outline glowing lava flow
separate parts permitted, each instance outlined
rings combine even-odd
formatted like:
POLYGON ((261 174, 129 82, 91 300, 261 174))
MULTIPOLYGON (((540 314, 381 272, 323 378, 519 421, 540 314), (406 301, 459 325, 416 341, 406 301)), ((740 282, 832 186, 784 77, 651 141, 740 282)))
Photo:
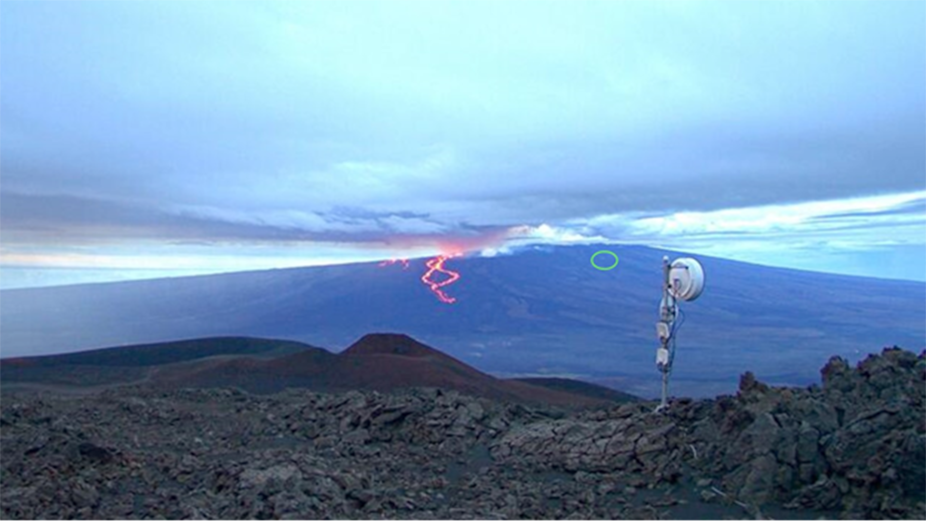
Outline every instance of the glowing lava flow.
MULTIPOLYGON (((437 297, 442 302, 449 304, 455 303, 456 299, 445 294, 441 288, 449 285, 457 281, 460 277, 459 273, 448 269, 444 265, 445 261, 451 258, 462 256, 461 252, 452 254, 441 254, 431 259, 426 262, 427 271, 420 279, 437 297), (435 282, 431 278, 436 272, 441 273, 449 277, 439 282, 435 282)), ((406 259, 391 259, 380 262, 378 266, 383 267, 400 263, 403 265, 403 270, 409 269, 409 261, 406 259)))
POLYGON ((428 270, 421 278, 422 282, 426 284, 430 289, 442 302, 451 304, 457 300, 453 297, 449 297, 440 289, 451 284, 461 277, 457 272, 444 268, 445 261, 451 258, 460 256, 460 253, 447 255, 441 254, 425 262, 428 270), (436 272, 442 273, 450 277, 440 282, 434 282, 430 277, 436 272))
POLYGON ((403 258, 404 259, 392 259, 383 261, 378 264, 379 267, 382 267, 398 263, 401 263, 403 266, 403 270, 407 270, 409 268, 409 264, 408 260, 403 258))

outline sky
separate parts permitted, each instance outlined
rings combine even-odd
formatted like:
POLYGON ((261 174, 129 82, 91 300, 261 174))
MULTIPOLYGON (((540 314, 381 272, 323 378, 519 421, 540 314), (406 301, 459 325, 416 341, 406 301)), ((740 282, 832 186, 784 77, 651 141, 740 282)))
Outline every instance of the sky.
POLYGON ((880 277, 926 281, 926 3, 914 1, 465 1, 180 2, 3 0, 0 11, 0 288, 365 261, 459 250, 488 255, 509 252, 526 243, 606 242, 648 245, 769 265, 880 277))

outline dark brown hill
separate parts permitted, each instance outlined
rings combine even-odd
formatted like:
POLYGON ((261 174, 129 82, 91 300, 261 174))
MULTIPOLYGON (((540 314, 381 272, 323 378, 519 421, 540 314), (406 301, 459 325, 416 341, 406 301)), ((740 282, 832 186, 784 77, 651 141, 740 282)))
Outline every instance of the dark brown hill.
MULTIPOLYGON (((367 334, 339 355, 355 361, 360 360, 364 363, 372 365, 371 371, 380 374, 382 378, 393 379, 387 373, 397 361, 403 364, 419 364, 424 371, 428 367, 439 367, 455 376, 454 380, 468 379, 481 380, 492 377, 445 353, 421 343, 407 335, 387 333, 367 334), (382 364, 380 368, 376 366, 382 364)), ((424 379, 429 375, 422 375, 424 379)))
POLYGON ((358 390, 388 391, 417 387, 428 387, 459 391, 474 396, 525 403, 584 407, 611 404, 618 400, 604 393, 591 393, 582 387, 534 385, 528 382, 495 378, 404 334, 379 333, 365 335, 339 355, 323 349, 293 342, 247 338, 209 338, 153 345, 120 347, 63 355, 0 360, 4 388, 55 390, 85 393, 121 385, 148 385, 166 389, 191 388, 237 387, 256 394, 274 393, 289 388, 301 388, 323 392, 358 390))
POLYGON ((156 380, 157 384, 169 386, 203 387, 236 386, 254 393, 271 393, 294 387, 326 392, 353 390, 371 390, 387 392, 392 390, 417 387, 431 387, 455 390, 475 396, 520 402, 565 406, 593 406, 615 403, 609 399, 511 380, 497 379, 404 334, 376 333, 366 335, 340 354, 332 354, 323 350, 310 350, 268 360, 248 359, 212 360, 169 371, 162 371, 156 380))
POLYGON ((345 350, 342 355, 348 356, 369 355, 399 355, 413 357, 441 357, 450 359, 451 357, 404 334, 386 333, 376 333, 365 335, 345 350))

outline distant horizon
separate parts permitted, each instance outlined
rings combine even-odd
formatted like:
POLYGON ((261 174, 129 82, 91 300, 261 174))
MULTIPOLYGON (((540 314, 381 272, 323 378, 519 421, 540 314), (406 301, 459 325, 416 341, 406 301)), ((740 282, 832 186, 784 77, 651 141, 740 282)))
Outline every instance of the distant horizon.
MULTIPOLYGON (((159 269, 142 268, 112 269, 85 267, 65 267, 37 268, 26 266, 0 266, 0 290, 25 289, 84 284, 137 281, 227 274, 249 272, 372 263, 392 259, 397 257, 382 257, 373 259, 347 259, 334 262, 310 264, 243 267, 236 269, 159 269)), ((571 246, 633 246, 722 259, 772 268, 790 269, 818 273, 912 282, 926 282, 926 272, 920 273, 919 278, 912 277, 878 275, 857 270, 837 270, 829 271, 797 264, 774 264, 714 254, 704 254, 671 248, 640 244, 604 243, 543 244, 519 245, 519 248, 542 246, 566 247, 571 246)), ((517 252, 498 254, 495 250, 467 252, 466 256, 489 257, 500 255, 517 255, 517 252)), ((427 259, 432 255, 415 255, 406 259, 427 259)))

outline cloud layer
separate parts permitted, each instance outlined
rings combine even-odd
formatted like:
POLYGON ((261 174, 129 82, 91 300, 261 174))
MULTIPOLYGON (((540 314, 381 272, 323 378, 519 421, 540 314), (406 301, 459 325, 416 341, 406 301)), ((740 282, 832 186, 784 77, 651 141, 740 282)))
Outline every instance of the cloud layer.
POLYGON ((307 259, 338 247, 343 258, 364 258, 373 248, 390 257, 398 252, 458 247, 480 248, 520 236, 511 230, 558 229, 549 240, 575 235, 704 249, 724 255, 731 237, 788 248, 799 243, 838 250, 849 243, 856 249, 879 236, 863 231, 882 226, 904 237, 896 246, 923 245, 922 191, 926 188, 926 5, 914 2, 642 2, 237 2, 4 2, 0 36, 4 83, 0 92, 2 260, 6 265, 28 253, 54 254, 64 248, 103 257, 134 243, 169 258, 183 244, 211 245, 223 251, 261 247, 272 258, 275 248, 302 248, 307 259), (836 207, 832 214, 760 215, 827 202, 836 207), (869 206, 855 204, 892 193, 900 203, 869 206), (693 214, 699 226, 685 227, 693 214))

